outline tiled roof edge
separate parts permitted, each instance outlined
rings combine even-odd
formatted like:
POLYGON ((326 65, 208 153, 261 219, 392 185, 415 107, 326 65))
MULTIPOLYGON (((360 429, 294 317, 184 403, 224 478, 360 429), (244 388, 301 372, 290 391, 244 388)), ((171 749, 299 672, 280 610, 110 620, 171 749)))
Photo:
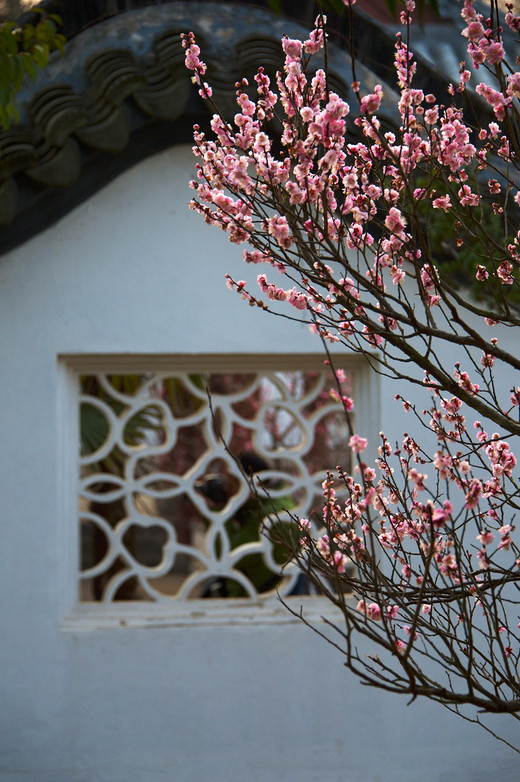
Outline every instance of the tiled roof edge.
MULTIPOLYGON (((165 147, 190 141, 193 123, 207 124, 208 114, 185 69, 179 33, 193 29, 202 48, 217 104, 231 115, 235 113, 235 81, 245 75, 252 76, 260 63, 272 74, 284 63, 280 42, 283 33, 298 37, 308 32, 301 26, 260 8, 188 1, 144 7, 105 19, 88 28, 67 43, 64 56, 55 54, 35 82, 28 82, 21 93, 21 123, 0 134, 0 253, 6 252, 51 225, 130 165, 165 147)), ((331 44, 329 54, 332 88, 351 100, 349 56, 331 44)), ((364 83, 368 87, 381 80, 358 63, 364 83)), ((396 101, 387 87, 387 113, 390 118, 396 101)))

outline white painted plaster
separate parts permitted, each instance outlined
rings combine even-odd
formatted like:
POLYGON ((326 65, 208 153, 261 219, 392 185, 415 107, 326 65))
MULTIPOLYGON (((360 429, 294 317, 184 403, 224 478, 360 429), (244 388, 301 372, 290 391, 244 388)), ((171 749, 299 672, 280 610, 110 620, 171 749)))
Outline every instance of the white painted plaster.
MULTIPOLYGON (((57 357, 61 354, 131 353, 302 352, 318 350, 306 329, 252 310, 224 287, 223 273, 245 277, 239 251, 187 209, 191 160, 187 149, 176 148, 141 163, 41 235, 4 257, 0 263, 0 357, 3 373, 0 411, 2 458, 0 481, 2 534, 0 578, 0 779, 4 782, 372 782, 517 782, 519 763, 513 753, 436 705, 421 702, 408 707, 402 699, 362 688, 343 667, 341 656, 303 626, 289 623, 170 627, 68 628, 63 621, 64 530, 61 437, 65 418, 57 357)), ((368 412, 374 426, 384 425, 393 440, 412 424, 393 400, 395 385, 382 380, 380 404, 368 412)), ((496 727, 514 739, 514 724, 497 718, 496 727)))

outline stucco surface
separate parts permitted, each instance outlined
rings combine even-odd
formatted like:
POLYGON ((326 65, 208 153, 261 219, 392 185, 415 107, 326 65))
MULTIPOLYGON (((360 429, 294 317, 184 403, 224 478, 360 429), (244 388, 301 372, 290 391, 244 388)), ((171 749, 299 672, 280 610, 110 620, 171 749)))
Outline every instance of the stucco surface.
MULTIPOLYGON (((41 235, 4 257, 0 265, 0 359, 3 370, 0 415, 2 526, 0 557, 0 775, 2 782, 216 782, 449 782, 518 782, 519 761, 514 753, 438 706, 423 702, 407 706, 403 700, 361 687, 343 667, 341 655, 301 625, 287 622, 175 626, 107 627, 66 623, 67 528, 75 520, 66 516, 63 496, 68 492, 63 447, 69 421, 62 407, 60 354, 161 354, 305 352, 318 350, 306 327, 262 315, 225 288, 224 272, 245 277, 240 251, 186 208, 191 161, 188 149, 177 147, 141 163, 41 235)), ((380 404, 368 411, 375 427, 383 425, 394 440, 411 424, 392 399, 396 389, 382 380, 380 404)), ((513 740, 517 732, 513 722, 496 718, 492 724, 513 740)))

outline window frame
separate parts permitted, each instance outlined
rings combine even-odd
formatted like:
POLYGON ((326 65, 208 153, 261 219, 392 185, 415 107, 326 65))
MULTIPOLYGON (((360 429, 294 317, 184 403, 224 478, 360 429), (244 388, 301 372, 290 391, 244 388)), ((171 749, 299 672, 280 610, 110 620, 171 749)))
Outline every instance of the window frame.
MULTIPOLYGON (((80 546, 77 502, 79 487, 78 457, 80 446, 79 407, 78 403, 79 379, 80 375, 97 373, 126 374, 175 371, 186 372, 308 371, 322 369, 325 357, 322 353, 248 354, 241 353, 203 354, 60 354, 57 361, 59 446, 58 489, 61 522, 59 531, 61 600, 60 625, 65 629, 82 629, 126 627, 169 627, 194 625, 281 624, 300 623, 299 612, 301 607, 311 623, 323 617, 332 618, 341 612, 318 596, 294 596, 285 599, 297 614, 292 614, 278 597, 259 597, 257 601, 230 598, 206 600, 173 601, 169 604, 141 601, 119 601, 109 604, 80 602, 77 577, 80 546)), ((355 406, 356 430, 369 439, 369 447, 365 453, 368 461, 375 457, 380 415, 379 378, 367 359, 358 355, 334 351, 332 357, 335 365, 353 373, 353 400, 363 400, 355 406)))

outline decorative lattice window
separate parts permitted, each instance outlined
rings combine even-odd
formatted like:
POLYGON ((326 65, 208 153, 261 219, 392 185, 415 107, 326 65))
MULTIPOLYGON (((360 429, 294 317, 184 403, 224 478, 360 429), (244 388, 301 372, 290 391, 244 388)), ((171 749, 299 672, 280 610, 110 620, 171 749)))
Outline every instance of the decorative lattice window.
MULTIPOLYGON (((73 371, 80 455, 77 477, 79 562, 76 575, 80 605, 122 605, 121 600, 176 605, 217 598, 249 603, 277 595, 306 594, 311 590, 275 533, 289 529, 295 516, 304 516, 319 525, 322 484, 327 466, 340 464, 349 470, 348 436, 344 417, 329 393, 331 378, 320 357, 258 358, 195 357, 171 362, 171 370, 150 360, 109 369, 105 360, 98 368, 94 359, 73 371), (255 496, 246 475, 264 488, 255 496)), ((345 391, 349 393, 354 374, 347 372, 345 391)))

